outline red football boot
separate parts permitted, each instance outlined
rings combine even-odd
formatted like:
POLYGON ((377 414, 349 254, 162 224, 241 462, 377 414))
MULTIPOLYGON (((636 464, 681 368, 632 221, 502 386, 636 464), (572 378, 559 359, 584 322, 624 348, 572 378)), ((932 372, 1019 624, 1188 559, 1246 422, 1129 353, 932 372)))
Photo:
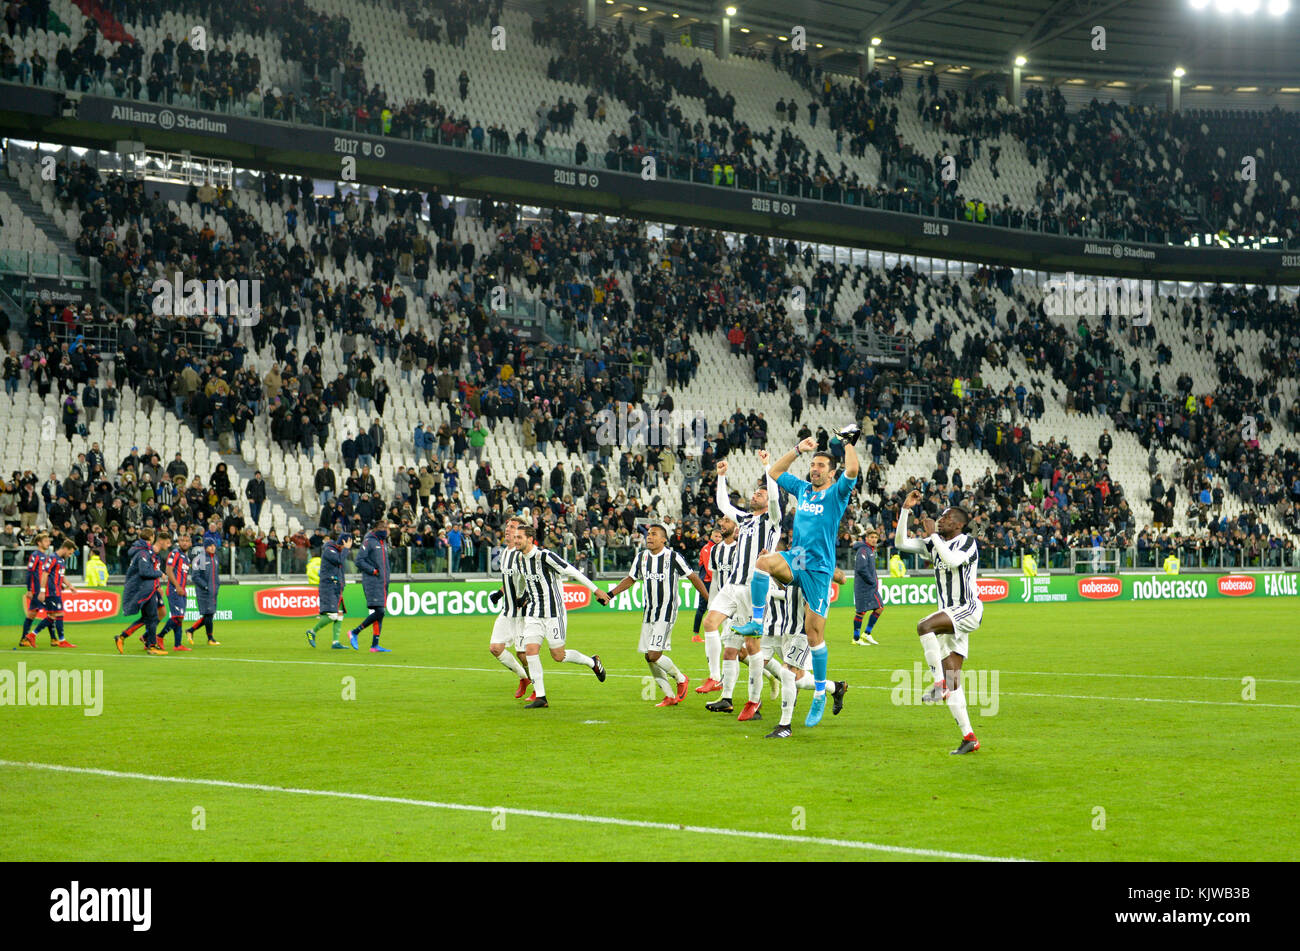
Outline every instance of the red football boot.
POLYGON ((526 678, 521 678, 514 696, 515 699, 519 699, 523 697, 525 692, 532 683, 530 679, 526 678))
POLYGON ((721 682, 710 677, 703 682, 695 691, 698 694, 704 694, 721 691, 722 687, 721 682))
POLYGON ((755 702, 747 702, 737 718, 740 721, 748 721, 754 719, 756 714, 759 710, 760 704, 755 702))

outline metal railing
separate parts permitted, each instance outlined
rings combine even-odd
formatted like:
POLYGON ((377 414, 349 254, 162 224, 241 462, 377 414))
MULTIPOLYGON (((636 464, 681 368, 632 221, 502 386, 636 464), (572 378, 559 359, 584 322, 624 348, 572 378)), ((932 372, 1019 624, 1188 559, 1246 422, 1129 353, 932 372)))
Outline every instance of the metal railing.
MULTIPOLYGON (((1179 559, 1179 573, 1250 569, 1300 570, 1300 550, 1238 548, 1210 546, 1105 549, 1106 557, 1099 561, 1073 557, 1078 550, 1047 548, 1006 548, 985 544, 980 547, 979 567, 980 571, 1021 572, 1026 554, 1034 556, 1040 576, 1051 574, 1109 574, 1117 572, 1161 572, 1169 554, 1179 559)), ((450 581, 496 576, 502 547, 478 545, 471 554, 455 553, 444 547, 405 546, 389 548, 390 580, 399 582, 450 581)), ((222 546, 218 551, 221 579, 227 583, 256 583, 304 579, 309 561, 320 551, 286 544, 259 557, 253 546, 222 546)), ((594 546, 580 553, 574 545, 558 544, 552 548, 594 580, 624 577, 640 548, 636 546, 594 546)), ((33 546, 0 548, 0 586, 24 586, 27 558, 33 546)), ((69 583, 81 588, 90 552, 81 548, 66 559, 69 583)), ((108 583, 122 584, 126 568, 125 550, 107 552, 108 583)), ((932 569, 921 555, 899 553, 909 574, 930 576, 932 569)), ((887 577, 893 549, 882 546, 875 555, 879 576, 887 577)), ((854 552, 844 547, 837 552, 837 562, 851 578, 854 568, 854 552)), ((349 562, 348 583, 358 583, 361 579, 349 562)))

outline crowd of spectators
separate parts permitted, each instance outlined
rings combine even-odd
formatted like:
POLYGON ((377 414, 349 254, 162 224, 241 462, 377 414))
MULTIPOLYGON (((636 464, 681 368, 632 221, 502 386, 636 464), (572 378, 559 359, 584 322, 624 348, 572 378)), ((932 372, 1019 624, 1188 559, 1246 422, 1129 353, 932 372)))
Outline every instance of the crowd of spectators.
MULTIPOLYGON (((688 66, 665 49, 666 35, 651 26, 641 42, 620 18, 612 29, 587 29, 581 8, 552 7, 532 24, 532 40, 556 50, 547 67, 547 77, 589 89, 583 100, 588 120, 604 123, 607 97, 624 103, 633 115, 626 126, 610 127, 603 142, 579 140, 574 161, 640 171, 643 156, 652 155, 679 177, 789 194, 802 194, 958 219, 980 208, 973 220, 1079 236, 1130 234, 1140 240, 1179 242, 1198 232, 1252 237, 1300 234, 1300 204, 1287 183, 1300 171, 1293 146, 1300 134, 1300 114, 1278 110, 1251 114, 1250 156, 1263 155, 1274 172, 1249 179, 1240 174, 1240 120, 1188 110, 1178 113, 1096 100, 1071 114, 1059 89, 1028 85, 1022 107, 1015 109, 992 88, 941 89, 937 74, 917 75, 913 92, 897 70, 875 70, 863 80, 831 75, 805 53, 775 48, 762 56, 801 85, 809 101, 779 97, 770 116, 738 115, 734 95, 709 83, 698 59, 688 66), (1026 207, 1004 194, 971 194, 963 180, 942 175, 944 157, 951 154, 963 170, 986 159, 995 180, 1005 139, 1020 143, 1041 180, 1034 201, 1026 207), (925 156, 898 131, 899 108, 909 109, 943 136, 941 151, 925 156), (820 121, 836 136, 833 156, 810 147, 800 131, 820 121), (841 158, 846 147, 850 158, 878 157, 879 175, 863 178, 841 158), (708 122, 689 122, 674 100, 681 96, 702 101, 708 122)), ((219 4, 187 0, 165 7, 202 18, 212 38, 205 51, 191 48, 187 37, 167 38, 157 50, 144 50, 134 38, 107 49, 94 18, 87 18, 81 41, 63 44, 53 68, 66 89, 108 83, 116 95, 171 102, 180 94, 209 109, 238 104, 254 113, 500 152, 547 156, 547 133, 571 130, 579 107, 572 96, 539 104, 535 128, 514 130, 495 117, 471 117, 463 107, 472 77, 445 75, 441 94, 434 64, 424 70, 426 98, 397 102, 365 76, 366 50, 353 40, 349 18, 315 11, 302 0, 268 6, 249 0, 219 4), (301 87, 275 86, 263 79, 261 61, 238 43, 238 33, 275 37, 281 58, 301 66, 301 87)), ((392 8, 427 43, 464 46, 470 28, 490 29, 501 22, 501 0, 486 4, 442 0, 428 5, 398 0, 392 8)), ((6 78, 42 83, 50 66, 38 56, 19 59, 0 37, 0 70, 6 78)), ((105 6, 124 24, 160 23, 161 0, 113 0, 105 6)), ((11 3, 10 35, 45 22, 47 0, 11 3)))
MULTIPOLYGON (((1259 429, 1300 423, 1300 407, 1282 413, 1276 384, 1296 369, 1295 304, 1225 290, 1187 303, 1179 313, 1217 355, 1221 385, 1214 394, 1194 393, 1186 376, 1166 388, 1160 377, 1120 379, 1109 318, 1065 328, 1022 299, 1002 314, 998 302, 1013 289, 1005 273, 983 269, 968 282, 929 279, 902 265, 888 272, 831 267, 786 245, 746 236, 730 246, 718 232, 680 227, 655 240, 634 224, 575 219, 557 212, 547 221, 525 222, 513 207, 485 201, 476 210, 497 238, 485 249, 456 240, 455 209, 435 194, 381 191, 374 197, 317 199, 295 179, 265 176, 262 194, 276 206, 286 197, 316 233, 305 248, 263 230, 229 193, 192 191, 187 202, 226 220, 233 238, 218 250, 155 197, 146 205, 140 184, 81 165, 58 168, 56 194, 82 216, 81 244, 98 250, 128 304, 126 315, 38 306, 3 367, 7 393, 25 384, 43 396, 59 390, 66 436, 110 425, 126 389, 146 412, 173 412, 228 452, 238 452, 250 427, 262 426, 282 450, 315 457, 344 418, 375 420, 341 436, 341 458, 323 460, 314 485, 322 504, 318 529, 360 529, 382 511, 394 522, 397 547, 419 549, 419 566, 486 557, 502 513, 530 507, 575 552, 636 545, 635 519, 678 511, 662 486, 677 468, 683 476, 677 532, 699 538, 712 520, 712 462, 766 444, 766 420, 740 405, 730 417, 706 421, 710 438, 699 457, 652 447, 618 456, 597 438, 596 413, 624 403, 672 411, 673 391, 698 373, 697 334, 724 335, 736 352, 750 355, 757 389, 788 393, 793 420, 847 393, 863 422, 866 470, 848 522, 891 524, 905 488, 884 494, 885 475, 904 447, 935 447, 935 469, 922 479, 929 506, 965 499, 980 513, 976 524, 1000 567, 1022 546, 1056 553, 1088 546, 1157 549, 1176 540, 1260 558, 1290 552, 1300 503, 1296 453, 1279 450, 1266 457, 1241 428, 1244 416, 1257 413, 1259 429), (1075 413, 1100 413, 1144 442, 1184 452, 1188 461, 1169 481, 1149 486, 1155 530, 1137 526, 1128 497, 1108 472, 1108 450, 1034 438, 1046 397, 1060 396, 1075 413), (234 319, 154 313, 144 289, 160 274, 234 276, 240 267, 273 275, 264 303, 266 318, 244 334, 234 319), (524 278, 574 345, 531 342, 492 315, 487 297, 498 273, 524 278), (480 451, 501 425, 518 426, 526 450, 556 443, 587 460, 578 472, 495 473, 480 451), (861 298, 852 321, 901 342, 902 365, 866 358, 832 330, 832 302, 849 287, 861 298), (388 365, 447 419, 408 436, 383 430, 388 365), (1270 336, 1261 380, 1246 377, 1235 358, 1235 334, 1247 328, 1270 336), (317 274, 326 255, 341 265, 350 255, 373 261, 372 282, 330 285, 317 274), (1002 367, 1011 351, 1023 356, 1030 376, 997 392, 978 378, 983 361, 1002 367), (814 269, 804 336, 786 304, 798 264, 814 269), (376 485, 369 466, 395 447, 416 464, 387 486, 376 485), (1174 538, 1178 484, 1184 487, 1199 527, 1194 540, 1174 538), (951 445, 989 453, 993 463, 979 476, 950 466, 951 445), (400 275, 411 278, 432 319, 424 326, 407 319, 400 275), (941 302, 963 315, 918 335, 912 328, 941 302), (334 347, 345 359, 335 380, 323 378, 323 350, 334 347), (656 394, 645 386, 652 363, 664 367, 668 387, 656 394), (1240 497, 1247 510, 1231 521, 1221 513, 1224 494, 1240 497), (275 357, 264 375, 249 366, 249 350, 275 357), (97 352, 100 338, 115 340, 113 355, 97 352), (97 382, 108 358, 111 379, 97 382)), ((170 488, 146 465, 100 470, 89 457, 79 481, 58 473, 46 521, 69 532, 90 532, 92 502, 122 516, 119 533, 161 520, 182 525, 217 517, 228 544, 259 564, 262 498, 230 498, 217 479, 170 488), (240 520, 233 541, 226 520, 240 520)), ((21 533, 34 516, 22 485, 38 477, 15 473, 10 486, 21 533)), ((1134 346, 1169 347, 1148 329, 1129 328, 1134 346)))

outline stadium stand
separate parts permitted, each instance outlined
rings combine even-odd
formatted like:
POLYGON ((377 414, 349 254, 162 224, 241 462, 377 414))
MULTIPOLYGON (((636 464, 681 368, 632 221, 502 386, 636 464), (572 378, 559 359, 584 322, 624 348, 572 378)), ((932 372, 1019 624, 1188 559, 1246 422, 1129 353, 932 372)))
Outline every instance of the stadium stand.
MULTIPOLYGON (((1111 314, 1080 320, 1049 315, 1034 281, 983 267, 959 279, 819 258, 813 249, 751 236, 586 219, 559 211, 527 220, 517 207, 373 187, 322 198, 312 182, 268 173, 234 187, 169 190, 65 160, 47 182, 28 158, 9 156, 6 171, 85 257, 100 259, 110 311, 37 308, 5 365, 6 391, 23 426, 6 431, 11 458, 33 455, 23 431, 44 431, 29 472, 8 480, 14 506, 46 471, 62 486, 97 439, 87 383, 117 391, 118 418, 98 431, 115 499, 129 489, 113 465, 136 447, 208 472, 225 463, 234 505, 183 506, 193 518, 241 519, 253 470, 264 473, 269 502, 241 549, 308 535, 308 528, 360 524, 384 509, 404 528, 400 545, 452 557, 452 534, 467 534, 485 554, 505 508, 542 508, 562 545, 628 550, 637 518, 654 512, 697 539, 712 508, 712 460, 733 452, 732 489, 753 484, 761 468, 746 448, 793 445, 811 416, 862 421, 870 464, 848 523, 889 523, 918 472, 930 473, 930 504, 973 498, 994 564, 1008 568, 1023 548, 1058 566, 1069 550, 1101 545, 1153 553, 1194 546, 1227 563, 1293 564, 1300 519, 1298 456, 1284 438, 1300 431, 1296 302, 1238 288, 1160 297, 1145 328, 1111 314), (180 270, 186 278, 260 280, 263 310, 252 327, 210 314, 153 313, 153 285, 180 270), (598 442, 600 412, 668 410, 688 430, 678 453, 638 444, 617 457, 598 442), (532 336, 513 318, 535 314, 556 338, 532 336), (505 288, 513 311, 494 315, 489 293, 505 288), (698 417, 708 423, 703 447, 691 428, 698 417)), ((498 4, 379 5, 309 0, 263 8, 242 0, 222 5, 52 0, 42 29, 32 20, 0 42, 4 78, 186 106, 279 116, 460 144, 637 168, 645 154, 698 181, 833 198, 1056 233, 1184 240, 1192 233, 1296 237, 1296 114, 1180 115, 1097 102, 1070 114, 1060 93, 1030 88, 1019 112, 989 90, 943 88, 936 76, 872 73, 865 82, 827 75, 797 54, 719 59, 614 25, 591 36, 576 11, 556 9, 540 20, 498 4), (1234 180, 1230 144, 1244 122, 1263 123, 1282 163, 1260 183, 1234 180), (187 16, 201 6, 214 16, 208 53, 186 52, 187 16), (510 53, 500 69, 482 70, 493 40, 468 24, 506 26, 510 53), (938 174, 948 154, 960 163, 960 185, 938 174)), ((50 236, 1 191, 5 249, 57 253, 50 236)), ((68 514, 45 503, 41 522, 78 528, 79 499, 68 514)), ((127 523, 170 515, 130 501, 127 523)))

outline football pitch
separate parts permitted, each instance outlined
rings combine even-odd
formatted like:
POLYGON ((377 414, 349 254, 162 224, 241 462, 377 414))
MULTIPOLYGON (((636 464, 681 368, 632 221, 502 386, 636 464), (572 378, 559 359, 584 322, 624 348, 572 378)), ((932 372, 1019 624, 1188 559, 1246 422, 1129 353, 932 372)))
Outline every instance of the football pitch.
MULTIPOLYGON (((77 650, 11 650, 20 629, 1 628, 0 671, 102 670, 102 712, 96 717, 75 706, 0 705, 0 860, 932 860, 944 858, 1058 860, 1290 860, 1300 836, 1293 748, 1300 726, 1294 602, 1281 600, 989 606, 972 642, 966 690, 981 751, 950 757, 959 733, 946 708, 918 704, 916 620, 930 607, 890 607, 875 630, 880 647, 850 647, 852 614, 835 608, 829 622, 830 676, 850 682, 843 714, 803 729, 810 692, 800 691, 792 740, 767 740, 780 709, 765 688, 761 722, 708 712, 694 689, 706 675, 703 645, 691 642, 691 616, 678 618, 671 655, 691 680, 689 699, 675 708, 659 708, 636 645, 640 615, 588 609, 570 616, 568 646, 601 656, 610 673, 603 685, 584 667, 545 662, 550 709, 527 710, 513 696, 517 680, 487 652, 491 616, 387 620, 383 640, 393 654, 369 654, 329 650, 329 628, 308 648, 302 620, 217 624, 220 646, 162 658, 145 656, 135 640, 122 657, 111 646, 123 623, 72 625, 77 650)), ((745 698, 743 670, 735 709, 745 698)))

